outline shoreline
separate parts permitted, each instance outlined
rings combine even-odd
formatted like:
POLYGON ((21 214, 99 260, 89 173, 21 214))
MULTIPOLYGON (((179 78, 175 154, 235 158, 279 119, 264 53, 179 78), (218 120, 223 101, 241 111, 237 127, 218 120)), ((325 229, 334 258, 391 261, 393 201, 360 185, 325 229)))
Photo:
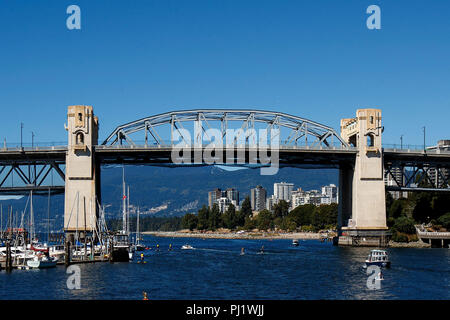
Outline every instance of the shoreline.
POLYGON ((304 240, 320 240, 324 234, 316 233, 291 233, 269 232, 253 232, 255 231, 239 233, 233 232, 211 232, 211 231, 202 233, 200 232, 193 232, 181 230, 182 231, 150 231, 140 233, 146 235, 150 235, 158 237, 188 238, 196 238, 219 239, 287 239, 291 240, 295 239, 304 240))
MULTIPOLYGON (((186 238, 215 239, 219 239, 260 240, 268 240, 283 239, 292 240, 296 239, 301 240, 321 240, 322 238, 326 239, 327 233, 299 232, 290 233, 276 232, 261 232, 253 231, 240 233, 232 232, 218 231, 214 232, 210 231, 204 232, 198 232, 183 230, 179 231, 150 231, 142 232, 143 235, 149 235, 157 237, 186 238)), ((391 241, 390 240, 388 248, 432 248, 429 244, 420 241, 404 243, 391 241)))

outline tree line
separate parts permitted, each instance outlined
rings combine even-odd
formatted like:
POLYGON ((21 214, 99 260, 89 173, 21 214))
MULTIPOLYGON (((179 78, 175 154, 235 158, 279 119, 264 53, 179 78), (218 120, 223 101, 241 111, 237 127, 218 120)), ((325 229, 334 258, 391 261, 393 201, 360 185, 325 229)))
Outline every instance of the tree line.
MULTIPOLYGON (((386 193, 386 201, 387 223, 393 234, 392 240, 402 242, 417 241, 415 226, 417 224, 428 224, 432 226, 433 230, 438 231, 443 231, 450 230, 450 194, 439 192, 410 192, 407 198, 401 198, 394 200, 390 193, 386 193)), ((424 187, 427 185, 420 185, 419 186, 424 187)))
POLYGON ((231 204, 223 214, 221 214, 218 205, 214 204, 212 208, 204 206, 199 210, 197 214, 190 213, 185 215, 182 219, 181 224, 181 228, 192 230, 216 230, 220 228, 247 230, 259 229, 260 230, 270 230, 277 229, 287 231, 294 231, 298 230, 309 231, 318 231, 322 229, 335 229, 337 225, 337 215, 338 213, 337 204, 324 205, 316 206, 311 204, 299 206, 289 212, 289 203, 283 200, 274 205, 272 212, 265 209, 253 216, 249 197, 246 197, 242 204, 241 210, 236 210, 235 206, 231 204))
MULTIPOLYGON (((182 217, 144 217, 140 216, 139 227, 140 231, 176 231, 181 229, 181 225, 182 217)), ((113 230, 117 231, 122 229, 122 219, 110 219, 107 224, 109 230, 113 230)), ((134 232, 136 229, 136 219, 130 219, 130 230, 134 232)))

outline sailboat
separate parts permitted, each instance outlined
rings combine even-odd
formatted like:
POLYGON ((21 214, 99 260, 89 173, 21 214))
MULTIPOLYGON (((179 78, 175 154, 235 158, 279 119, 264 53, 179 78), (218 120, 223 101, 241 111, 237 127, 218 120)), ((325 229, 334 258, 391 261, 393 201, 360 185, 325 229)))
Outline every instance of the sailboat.
POLYGON ((26 261, 26 265, 31 268, 46 268, 55 267, 57 262, 55 258, 51 257, 49 254, 49 248, 39 247, 37 239, 35 239, 34 224, 33 197, 32 199, 33 194, 30 190, 30 250, 33 250, 32 258, 26 261))
POLYGON ((126 190, 124 172, 124 167, 123 170, 123 194, 122 198, 123 204, 123 221, 122 230, 120 234, 115 234, 113 239, 114 243, 114 249, 112 253, 113 257, 113 261, 126 262, 133 259, 133 252, 132 247, 129 240, 129 221, 128 217, 129 203, 129 187, 128 190, 128 197, 126 194, 126 190))
POLYGON ((145 246, 140 243, 140 229, 139 222, 140 210, 138 207, 137 218, 136 234, 136 238, 134 248, 135 251, 143 251, 145 250, 145 246))

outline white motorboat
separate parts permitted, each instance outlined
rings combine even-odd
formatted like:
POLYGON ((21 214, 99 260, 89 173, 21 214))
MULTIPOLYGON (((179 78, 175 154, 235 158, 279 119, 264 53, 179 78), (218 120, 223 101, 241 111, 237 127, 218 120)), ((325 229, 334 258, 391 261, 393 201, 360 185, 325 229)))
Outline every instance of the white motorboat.
POLYGON ((48 256, 45 255, 40 257, 39 256, 35 256, 32 260, 28 260, 27 262, 27 266, 31 268, 40 268, 38 269, 46 268, 50 268, 55 267, 57 262, 55 258, 48 256))
POLYGON ((186 250, 190 250, 194 249, 191 245, 187 244, 186 244, 182 246, 181 249, 186 250))

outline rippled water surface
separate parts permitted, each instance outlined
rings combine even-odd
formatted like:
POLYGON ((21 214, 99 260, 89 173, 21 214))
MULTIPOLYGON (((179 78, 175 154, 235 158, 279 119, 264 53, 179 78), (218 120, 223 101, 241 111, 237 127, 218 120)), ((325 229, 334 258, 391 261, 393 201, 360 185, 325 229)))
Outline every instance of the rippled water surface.
POLYGON ((167 238, 145 237, 144 242, 153 249, 145 251, 146 264, 131 263, 98 263, 81 265, 81 290, 69 290, 66 283, 68 275, 64 266, 46 270, 15 270, 9 274, 0 270, 0 281, 1 299, 141 299, 143 290, 148 291, 150 299, 420 299, 450 299, 450 249, 440 249, 388 248, 393 266, 383 272, 385 278, 379 290, 369 290, 366 285, 368 275, 362 266, 370 248, 344 248, 313 240, 301 241, 298 247, 293 247, 290 240, 242 240, 167 238), (181 250, 181 245, 190 243, 195 250, 181 250), (245 255, 240 255, 241 247, 245 247, 245 255), (264 254, 257 253, 264 244, 264 254), (160 245, 160 250, 155 252, 156 243, 160 245), (174 249, 168 252, 169 243, 174 249))

